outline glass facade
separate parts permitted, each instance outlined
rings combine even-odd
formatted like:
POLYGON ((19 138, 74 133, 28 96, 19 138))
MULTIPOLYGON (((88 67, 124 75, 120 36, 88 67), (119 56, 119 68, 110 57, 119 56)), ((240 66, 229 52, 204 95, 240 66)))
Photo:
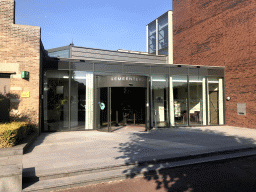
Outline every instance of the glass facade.
POLYGON ((44 69, 44 131, 60 131, 81 130, 96 129, 104 131, 112 131, 128 124, 135 124, 148 127, 146 128, 160 127, 210 125, 224 125, 224 105, 223 76, 215 76, 207 75, 207 68, 185 67, 181 67, 166 65, 139 65, 119 64, 115 63, 115 68, 110 64, 106 64, 104 68, 99 64, 94 64, 83 62, 71 62, 67 63, 59 61, 58 69, 44 69))

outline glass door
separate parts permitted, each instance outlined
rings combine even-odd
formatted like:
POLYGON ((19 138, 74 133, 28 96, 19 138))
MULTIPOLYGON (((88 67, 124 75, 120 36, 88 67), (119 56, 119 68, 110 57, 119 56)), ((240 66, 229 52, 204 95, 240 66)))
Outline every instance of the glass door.
POLYGON ((208 77, 208 97, 208 124, 211 125, 218 125, 219 123, 219 78, 215 77, 208 77))
POLYGON ((203 104, 204 106, 203 99, 204 92, 203 89, 203 77, 199 76, 189 76, 189 84, 190 92, 189 96, 190 100, 189 105, 190 125, 194 125, 203 124, 203 116, 204 110, 203 104))
POLYGON ((96 116, 97 114, 96 121, 96 125, 98 130, 104 131, 108 131, 109 127, 109 97, 108 99, 109 93, 109 89, 108 87, 104 87, 102 88, 98 88, 97 91, 97 95, 96 112, 96 116))
POLYGON ((158 127, 167 127, 169 119, 168 114, 168 75, 153 75, 151 76, 152 98, 152 104, 151 108, 152 112, 152 123, 153 127, 157 128, 158 127))
POLYGON ((187 76, 173 76, 171 77, 170 78, 170 101, 171 105, 170 110, 170 118, 171 126, 187 126, 188 124, 188 85, 187 76))
MULTIPOLYGON (((145 86, 129 86, 131 87, 124 86, 120 86, 107 87, 102 81, 101 76, 95 76, 96 87, 97 86, 95 94, 96 98, 95 111, 95 121, 96 129, 100 131, 104 131, 109 132, 119 129, 127 125, 132 125, 150 127, 150 121, 149 123, 150 116, 149 109, 150 111, 149 98, 149 84, 147 89, 145 86)), ((149 77, 145 79, 149 83, 149 77)))
POLYGON ((86 99, 87 94, 88 86, 86 85, 88 76, 86 72, 84 71, 72 71, 72 76, 70 90, 70 99, 71 97, 70 103, 71 121, 70 126, 72 131, 77 130, 85 130, 86 120, 86 103, 89 103, 86 99))

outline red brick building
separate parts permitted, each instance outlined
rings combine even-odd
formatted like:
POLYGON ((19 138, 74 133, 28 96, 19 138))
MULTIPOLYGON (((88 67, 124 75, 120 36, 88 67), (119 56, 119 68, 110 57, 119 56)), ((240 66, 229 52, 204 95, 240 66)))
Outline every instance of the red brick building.
POLYGON ((184 63, 194 65, 225 66, 225 98, 230 97, 230 101, 226 101, 225 109, 226 115, 226 124, 235 126, 256 128, 256 51, 256 2, 253 0, 217 0, 213 1, 207 0, 173 0, 173 36, 174 63, 184 63), (239 115, 237 111, 237 103, 246 103, 246 115, 239 115))

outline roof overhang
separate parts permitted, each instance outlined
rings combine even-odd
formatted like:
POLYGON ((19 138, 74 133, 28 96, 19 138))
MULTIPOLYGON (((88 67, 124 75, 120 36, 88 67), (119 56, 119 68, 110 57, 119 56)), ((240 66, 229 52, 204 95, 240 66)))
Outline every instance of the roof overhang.
POLYGON ((53 61, 65 62, 72 63, 78 63, 97 64, 116 64, 135 65, 139 65, 158 66, 165 66, 177 68, 177 67, 190 68, 210 68, 208 69, 215 68, 225 68, 225 66, 211 66, 199 65, 181 64, 173 64, 161 63, 157 63, 151 64, 153 63, 137 62, 118 61, 114 60, 101 60, 85 58, 87 59, 68 58, 61 58, 47 57, 46 60, 53 61))

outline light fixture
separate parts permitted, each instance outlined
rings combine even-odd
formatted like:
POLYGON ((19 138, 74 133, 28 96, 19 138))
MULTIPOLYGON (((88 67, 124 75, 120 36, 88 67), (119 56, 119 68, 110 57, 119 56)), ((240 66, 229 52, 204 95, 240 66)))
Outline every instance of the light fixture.
POLYGON ((158 82, 166 82, 166 80, 162 79, 154 79, 151 81, 158 82))
POLYGON ((229 97, 227 97, 226 100, 228 101, 232 98, 229 97))

